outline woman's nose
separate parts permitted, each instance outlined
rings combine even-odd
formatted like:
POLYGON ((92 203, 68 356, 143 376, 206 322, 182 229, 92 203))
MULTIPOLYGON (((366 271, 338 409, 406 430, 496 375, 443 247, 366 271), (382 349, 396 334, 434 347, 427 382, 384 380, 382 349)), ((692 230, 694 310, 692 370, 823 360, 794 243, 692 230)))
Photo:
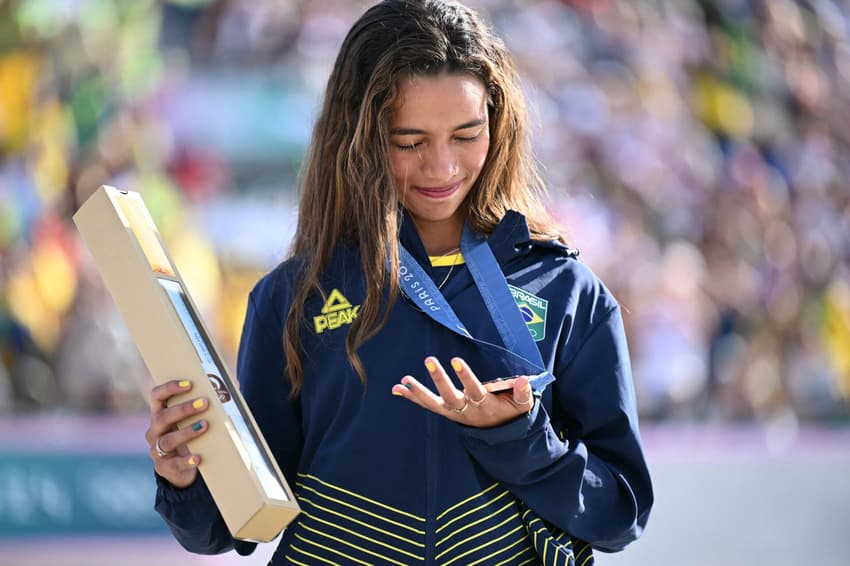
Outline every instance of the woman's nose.
POLYGON ((443 181, 448 182, 453 180, 456 176, 459 170, 458 159, 454 150, 448 144, 435 144, 420 154, 423 161, 423 172, 427 177, 436 181, 443 181))

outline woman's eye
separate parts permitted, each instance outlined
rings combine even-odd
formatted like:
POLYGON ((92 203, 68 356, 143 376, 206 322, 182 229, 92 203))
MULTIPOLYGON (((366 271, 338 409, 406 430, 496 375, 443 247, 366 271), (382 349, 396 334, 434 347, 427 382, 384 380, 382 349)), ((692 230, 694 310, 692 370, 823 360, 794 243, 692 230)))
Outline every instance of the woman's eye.
POLYGON ((464 137, 458 136, 455 138, 457 141, 466 142, 473 142, 477 140, 480 136, 480 131, 479 133, 474 135, 470 137, 464 137))
POLYGON ((405 144, 395 144, 398 149, 402 151, 412 151, 416 149, 417 147, 421 145, 421 142, 415 142, 417 143, 405 144))

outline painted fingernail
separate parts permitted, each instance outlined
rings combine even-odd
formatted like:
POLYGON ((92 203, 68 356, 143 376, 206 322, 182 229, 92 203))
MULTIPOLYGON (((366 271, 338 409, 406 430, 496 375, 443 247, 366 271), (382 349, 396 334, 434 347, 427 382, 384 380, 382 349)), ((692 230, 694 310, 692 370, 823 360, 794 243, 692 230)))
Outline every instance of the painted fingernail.
POLYGON ((188 460, 188 464, 191 466, 195 466, 197 463, 195 456, 191 456, 188 460))
POLYGON ((180 382, 179 380, 178 386, 182 388, 188 388, 190 385, 190 381, 188 380, 181 380, 180 382))
POLYGON ((403 383, 402 385, 407 389, 411 391, 413 390, 413 388, 412 384, 408 383, 403 383))
POLYGON ((393 389, 392 391, 392 395, 396 396, 400 396, 403 397, 403 394, 397 390, 393 389))
POLYGON ((428 371, 432 373, 436 370, 436 366, 433 361, 429 360, 425 360, 425 365, 428 371))
POLYGON ((200 431, 203 427, 203 422, 201 421, 196 421, 192 426, 192 430, 196 432, 200 431))
POLYGON ((460 372, 463 368, 462 364, 459 359, 455 358, 451 360, 451 364, 453 368, 456 372, 460 372))
POLYGON ((522 391, 524 393, 529 393, 531 392, 531 388, 529 384, 527 383, 523 386, 522 391))
POLYGON ((195 409, 199 409, 203 408, 205 403, 204 401, 205 400, 200 398, 195 400, 192 404, 192 405, 195 409))

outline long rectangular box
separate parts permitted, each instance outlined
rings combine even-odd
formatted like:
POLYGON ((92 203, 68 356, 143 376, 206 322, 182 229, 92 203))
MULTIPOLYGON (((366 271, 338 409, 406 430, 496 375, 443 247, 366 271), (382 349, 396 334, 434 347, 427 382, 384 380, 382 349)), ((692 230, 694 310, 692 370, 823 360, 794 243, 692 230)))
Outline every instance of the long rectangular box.
MULTIPOLYGON (((189 448, 202 456, 199 469, 230 531, 235 538, 262 542, 273 540, 299 512, 299 507, 244 400, 222 361, 181 278, 160 238, 153 221, 139 194, 103 186, 90 196, 74 216, 74 220, 101 273, 103 278, 123 317, 156 384, 176 379, 189 379, 193 385, 189 393, 171 399, 171 404, 204 395, 210 402, 204 417, 209 423, 207 432, 189 443, 189 448)), ((195 418, 179 423, 179 427, 191 425, 195 418)))

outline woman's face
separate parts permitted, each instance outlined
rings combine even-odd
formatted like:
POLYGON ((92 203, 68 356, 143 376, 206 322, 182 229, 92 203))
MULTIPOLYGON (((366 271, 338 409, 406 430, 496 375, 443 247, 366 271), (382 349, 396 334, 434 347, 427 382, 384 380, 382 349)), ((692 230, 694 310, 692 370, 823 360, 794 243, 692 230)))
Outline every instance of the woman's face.
POLYGON ((487 155, 490 144, 486 90, 479 78, 466 74, 441 74, 436 76, 414 76, 402 81, 398 100, 390 127, 391 141, 390 152, 392 172, 398 192, 399 200, 420 227, 423 223, 463 222, 459 212, 459 208, 479 176, 487 155))

